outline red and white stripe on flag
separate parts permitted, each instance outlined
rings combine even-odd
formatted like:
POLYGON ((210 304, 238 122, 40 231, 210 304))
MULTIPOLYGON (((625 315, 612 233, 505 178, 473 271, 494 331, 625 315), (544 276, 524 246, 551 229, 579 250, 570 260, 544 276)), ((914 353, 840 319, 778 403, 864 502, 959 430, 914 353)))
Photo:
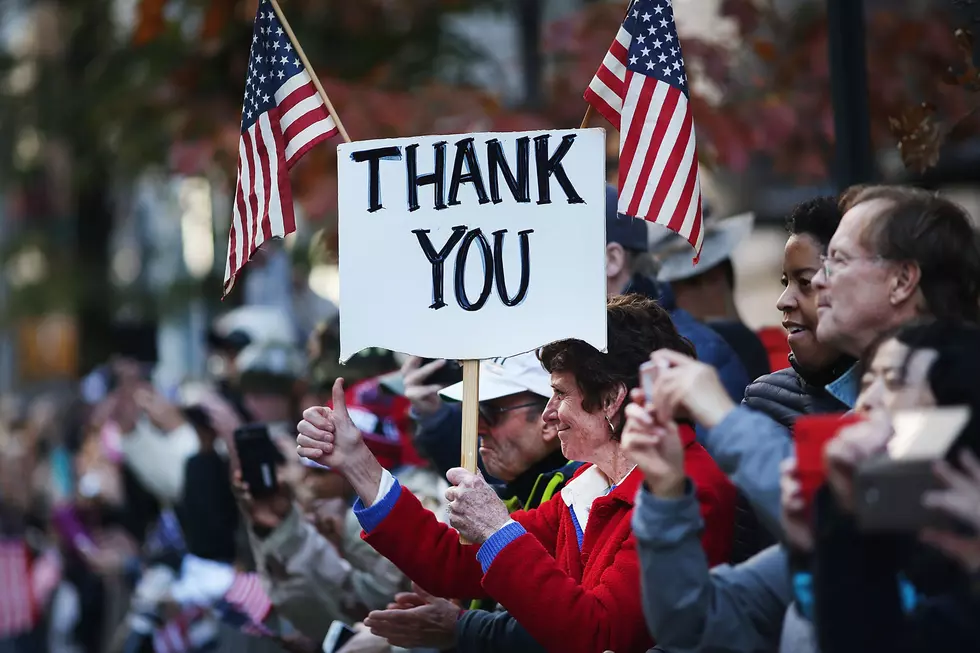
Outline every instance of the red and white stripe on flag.
POLYGON ((261 625, 268 616, 272 608, 272 603, 262 585, 260 575, 253 573, 238 573, 224 597, 226 601, 249 618, 255 624, 261 625))
POLYGON ((32 592, 31 565, 30 553, 26 542, 21 539, 1 539, 0 544, 0 639, 19 635, 31 631, 35 625, 35 612, 32 592))
POLYGON ((584 94, 586 101, 620 131, 619 190, 618 212, 657 223, 684 237, 695 248, 695 261, 700 252, 703 239, 702 218, 702 201, 695 133, 688 95, 687 79, 670 3, 663 0, 635 0, 597 72, 584 94))
POLYGON ((296 54, 296 49, 267 0, 261 0, 253 29, 253 39, 246 82, 236 188, 224 283, 225 296, 233 288, 235 277, 261 245, 269 239, 288 235, 296 230, 292 194, 288 172, 309 149, 338 132, 337 127, 306 68, 296 54))
POLYGON ((191 607, 183 610, 153 633, 153 647, 154 653, 186 653, 203 649, 208 642, 214 640, 216 633, 213 628, 206 627, 201 630, 200 626, 208 626, 202 622, 207 619, 206 611, 198 607, 191 607))

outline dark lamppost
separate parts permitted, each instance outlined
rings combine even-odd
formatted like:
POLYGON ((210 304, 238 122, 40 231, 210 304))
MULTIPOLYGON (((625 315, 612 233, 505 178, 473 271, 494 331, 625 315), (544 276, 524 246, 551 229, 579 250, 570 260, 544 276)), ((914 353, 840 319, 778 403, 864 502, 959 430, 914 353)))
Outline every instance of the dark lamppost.
POLYGON ((516 0, 518 21, 520 36, 520 48, 523 74, 522 103, 527 109, 534 109, 540 107, 542 100, 542 83, 543 61, 541 49, 541 37, 543 18, 543 0, 516 0))
POLYGON ((835 154, 832 174, 840 191, 852 185, 871 182, 876 174, 870 135, 870 112, 869 108, 864 5, 864 0, 827 0, 827 19, 831 84, 835 130, 835 154))

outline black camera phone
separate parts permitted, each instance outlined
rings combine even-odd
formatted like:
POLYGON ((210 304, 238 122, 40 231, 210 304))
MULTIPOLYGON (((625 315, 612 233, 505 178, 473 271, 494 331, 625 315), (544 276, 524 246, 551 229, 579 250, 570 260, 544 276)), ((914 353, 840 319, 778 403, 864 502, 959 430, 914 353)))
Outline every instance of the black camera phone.
POLYGON ((236 429, 234 436, 235 444, 241 469, 242 479, 247 484, 252 497, 263 498, 274 495, 279 489, 276 466, 284 462, 284 458, 273 442, 266 424, 249 424, 236 429))

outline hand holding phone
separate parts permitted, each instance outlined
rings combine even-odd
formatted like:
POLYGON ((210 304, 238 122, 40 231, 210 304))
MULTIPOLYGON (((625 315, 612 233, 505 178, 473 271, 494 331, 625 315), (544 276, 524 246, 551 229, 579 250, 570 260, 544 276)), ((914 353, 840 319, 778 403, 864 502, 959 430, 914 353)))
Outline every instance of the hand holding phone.
POLYGON ((654 386, 661 371, 667 367, 665 361, 647 361, 640 366, 640 375, 641 385, 643 389, 646 407, 648 410, 652 408, 654 403, 653 395, 654 391, 654 386))
POLYGON ((283 462, 283 457, 272 441, 266 424, 249 424, 235 430, 234 438, 242 479, 248 486, 250 494, 257 499, 269 497, 277 493, 279 488, 276 467, 283 462))

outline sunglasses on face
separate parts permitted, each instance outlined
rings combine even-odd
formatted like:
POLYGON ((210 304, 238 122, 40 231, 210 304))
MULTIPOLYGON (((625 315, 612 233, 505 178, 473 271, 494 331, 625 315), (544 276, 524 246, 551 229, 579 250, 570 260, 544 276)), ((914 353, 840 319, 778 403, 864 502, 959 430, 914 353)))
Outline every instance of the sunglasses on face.
POLYGON ((541 402, 535 401, 512 406, 504 407, 495 406, 487 403, 479 403, 479 414, 488 426, 495 426, 501 419, 503 414, 519 409, 533 407, 542 405, 541 402))

